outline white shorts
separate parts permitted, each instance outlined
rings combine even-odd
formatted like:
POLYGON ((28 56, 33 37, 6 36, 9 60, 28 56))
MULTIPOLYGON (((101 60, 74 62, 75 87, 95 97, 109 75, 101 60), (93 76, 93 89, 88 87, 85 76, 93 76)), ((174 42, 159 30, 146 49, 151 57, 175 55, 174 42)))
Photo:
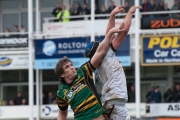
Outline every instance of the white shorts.
POLYGON ((110 120, 131 120, 131 119, 128 113, 127 106, 126 108, 125 103, 120 102, 122 101, 117 101, 115 102, 110 100, 110 101, 107 102, 104 107, 105 110, 112 108, 113 104, 114 106, 114 108, 110 116, 110 120))

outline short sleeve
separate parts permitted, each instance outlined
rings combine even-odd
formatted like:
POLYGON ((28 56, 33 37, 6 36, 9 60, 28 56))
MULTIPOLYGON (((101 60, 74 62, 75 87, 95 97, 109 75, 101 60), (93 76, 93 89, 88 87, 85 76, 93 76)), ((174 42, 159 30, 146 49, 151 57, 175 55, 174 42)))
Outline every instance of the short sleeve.
POLYGON ((66 101, 59 96, 57 94, 56 99, 57 103, 60 110, 65 111, 68 109, 68 105, 67 101, 66 101))
POLYGON ((82 70, 83 68, 91 79, 93 78, 92 72, 93 73, 95 69, 92 65, 90 61, 88 61, 88 62, 84 64, 81 68, 82 70))
POLYGON ((112 43, 111 42, 110 47, 114 53, 115 52, 118 50, 115 50, 115 49, 112 43))

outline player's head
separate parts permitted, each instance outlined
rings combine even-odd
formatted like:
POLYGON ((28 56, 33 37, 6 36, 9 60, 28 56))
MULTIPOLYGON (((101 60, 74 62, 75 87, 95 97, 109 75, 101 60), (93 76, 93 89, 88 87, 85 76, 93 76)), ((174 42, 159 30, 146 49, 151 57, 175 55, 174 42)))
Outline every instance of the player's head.
POLYGON ((65 56, 66 57, 61 58, 56 65, 56 66, 54 70, 56 74, 57 75, 61 82, 66 82, 67 84, 67 80, 73 80, 75 77, 76 79, 77 73, 74 67, 72 62, 69 58, 65 56))
POLYGON ((99 42, 95 41, 91 42, 86 46, 84 55, 86 56, 84 57, 91 58, 92 58, 96 51, 99 45, 99 42))

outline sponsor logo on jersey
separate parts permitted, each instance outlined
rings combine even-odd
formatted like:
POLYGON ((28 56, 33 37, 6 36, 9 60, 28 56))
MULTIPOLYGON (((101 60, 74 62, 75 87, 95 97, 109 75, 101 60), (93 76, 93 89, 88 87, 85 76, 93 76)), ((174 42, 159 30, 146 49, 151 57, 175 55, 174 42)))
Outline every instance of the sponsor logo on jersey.
POLYGON ((68 91, 66 98, 69 100, 71 100, 74 96, 74 92, 75 91, 72 90, 68 91))

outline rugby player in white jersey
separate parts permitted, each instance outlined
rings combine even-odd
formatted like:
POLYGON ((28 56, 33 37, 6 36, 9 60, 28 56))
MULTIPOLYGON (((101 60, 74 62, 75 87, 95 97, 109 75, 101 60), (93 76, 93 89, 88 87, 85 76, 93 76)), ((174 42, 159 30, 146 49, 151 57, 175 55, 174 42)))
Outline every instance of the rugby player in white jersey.
MULTIPOLYGON (((126 78, 124 72, 121 62, 116 56, 115 53, 123 42, 129 30, 131 24, 131 20, 136 8, 141 8, 140 6, 136 7, 135 6, 131 7, 126 16, 123 22, 123 26, 121 23, 121 29, 125 29, 125 32, 122 32, 119 34, 114 38, 114 34, 112 37, 112 42, 107 53, 102 62, 97 69, 95 73, 98 77, 100 82, 102 85, 102 92, 101 90, 102 96, 102 103, 104 108, 107 112, 107 116, 108 116, 110 120, 130 120, 130 117, 126 108, 125 103, 128 99, 126 82, 126 78)), ((117 6, 110 14, 109 22, 106 30, 106 34, 107 34, 109 30, 115 26, 115 15, 121 11, 122 6, 117 6)), ((90 42, 85 49, 85 56, 91 59, 95 52, 99 44, 99 42, 90 42)))

